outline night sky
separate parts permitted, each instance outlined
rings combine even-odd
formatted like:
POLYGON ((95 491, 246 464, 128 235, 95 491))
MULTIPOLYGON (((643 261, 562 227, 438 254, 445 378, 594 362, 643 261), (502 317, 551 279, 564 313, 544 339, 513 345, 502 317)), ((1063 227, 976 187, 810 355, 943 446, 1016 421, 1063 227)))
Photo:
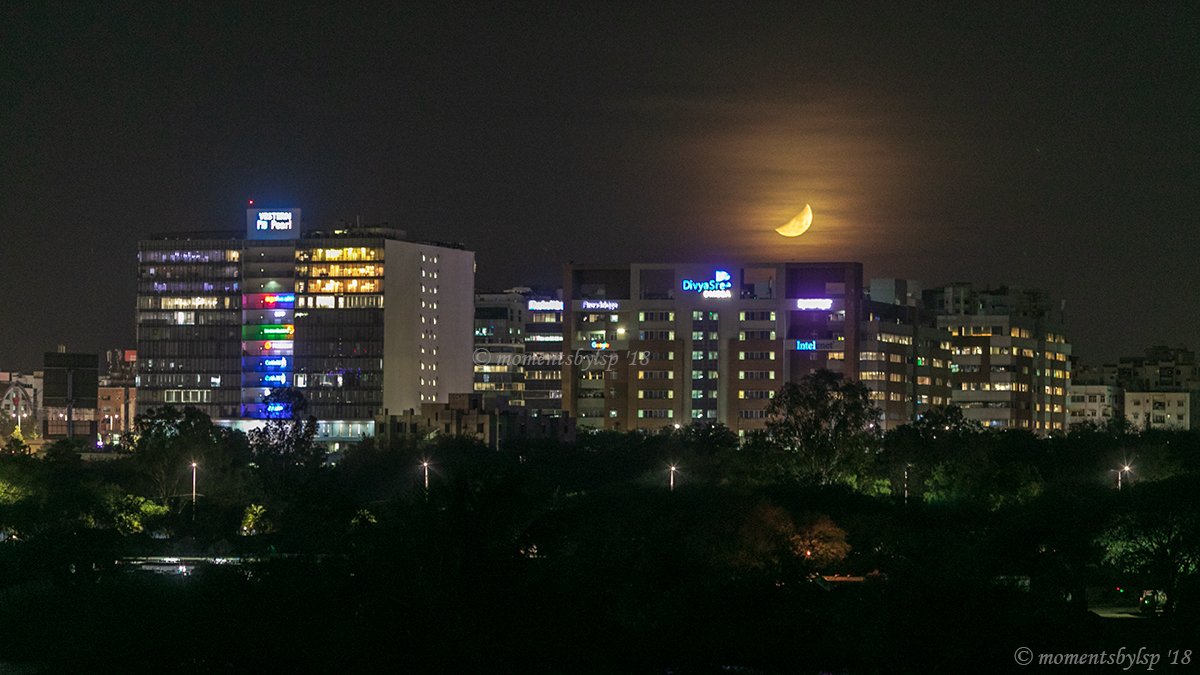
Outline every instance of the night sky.
POLYGON ((1160 341, 1200 348, 1198 203, 1200 195, 1200 16, 1196 3, 1053 6, 1046 4, 908 8, 899 3, 848 5, 641 3, 389 7, 375 13, 340 4, 178 3, 7 3, 0 9, 0 368, 32 369, 57 342, 79 351, 133 346, 136 241, 154 231, 243 228, 245 201, 302 207, 307 227, 347 219, 391 223, 420 238, 459 241, 477 252, 479 289, 560 282, 562 263, 711 260, 860 260, 870 276, 1041 286, 1066 300, 1075 352, 1087 362, 1107 361, 1160 341), (789 241, 772 233, 807 203, 816 213, 811 232, 789 241))

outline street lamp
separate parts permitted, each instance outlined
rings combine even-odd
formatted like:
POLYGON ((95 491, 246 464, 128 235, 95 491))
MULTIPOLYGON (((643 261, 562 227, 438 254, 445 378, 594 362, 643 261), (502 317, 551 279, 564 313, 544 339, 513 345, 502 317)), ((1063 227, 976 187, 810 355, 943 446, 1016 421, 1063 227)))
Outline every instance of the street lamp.
POLYGON ((196 503, 197 495, 196 489, 197 485, 197 469, 198 465, 194 460, 191 464, 192 474, 192 496, 191 494, 193 509, 193 516, 196 503))
POLYGON ((675 482, 675 475, 677 471, 677 468, 674 464, 669 467, 670 470, 669 475, 669 491, 673 491, 675 482))
POLYGON ((1111 470, 1117 473, 1118 483, 1118 490, 1122 490, 1122 478, 1123 474, 1131 472, 1131 465, 1125 464, 1119 469, 1111 470))
POLYGON ((427 460, 422 462, 421 467, 422 467, 424 476, 424 488, 427 492, 429 489, 429 468, 430 464, 427 460))

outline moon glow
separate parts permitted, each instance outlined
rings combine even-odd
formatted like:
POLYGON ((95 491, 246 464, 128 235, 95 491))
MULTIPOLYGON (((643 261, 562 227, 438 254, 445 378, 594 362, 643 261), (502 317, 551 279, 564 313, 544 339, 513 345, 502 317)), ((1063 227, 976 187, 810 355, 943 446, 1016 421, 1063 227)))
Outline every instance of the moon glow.
POLYGON ((779 234, 785 237, 797 237, 805 233, 811 226, 813 217, 813 213, 810 205, 806 204, 801 213, 792 218, 789 222, 775 230, 779 234))

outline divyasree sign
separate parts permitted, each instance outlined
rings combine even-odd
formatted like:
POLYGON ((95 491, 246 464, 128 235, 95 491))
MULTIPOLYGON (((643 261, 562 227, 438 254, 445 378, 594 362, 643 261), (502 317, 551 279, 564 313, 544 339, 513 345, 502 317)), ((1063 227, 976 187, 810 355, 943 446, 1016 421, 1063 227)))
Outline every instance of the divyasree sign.
POLYGON ((247 239, 256 240, 282 240, 299 238, 300 233, 301 211, 296 208, 289 209, 247 209, 247 239))
POLYGON ((730 273, 725 270, 716 270, 712 279, 700 281, 691 279, 683 279, 681 287, 683 291, 701 293, 704 298, 731 298, 733 286, 730 273))

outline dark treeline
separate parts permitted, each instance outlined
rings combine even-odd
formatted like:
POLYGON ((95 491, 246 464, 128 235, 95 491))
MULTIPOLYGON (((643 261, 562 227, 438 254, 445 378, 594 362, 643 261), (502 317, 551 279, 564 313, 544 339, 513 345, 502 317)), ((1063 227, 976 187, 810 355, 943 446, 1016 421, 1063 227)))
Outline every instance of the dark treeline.
POLYGON ((133 446, 105 461, 82 461, 78 446, 59 441, 36 459, 11 442, 0 460, 0 661, 36 672, 730 672, 976 672, 1009 669, 1015 648, 1083 652, 1145 646, 1163 651, 1193 647, 1199 610, 1200 435, 1189 432, 1142 432, 1117 424, 1042 439, 1021 431, 984 431, 952 407, 932 411, 917 422, 882 435, 864 389, 825 373, 785 387, 772 402, 768 431, 741 439, 723 426, 688 425, 658 433, 587 433, 575 444, 513 443, 496 453, 463 438, 429 437, 386 444, 366 439, 330 465, 314 441, 312 420, 274 420, 249 436, 219 427, 194 409, 162 409, 140 418, 133 446), (1148 619, 1102 619, 1087 611, 1089 594, 1163 590, 1163 611, 1148 619), (115 561, 142 554, 253 558, 251 564, 200 566, 190 578, 132 572, 115 561), (196 463, 197 497, 192 503, 192 462, 196 463), (835 574, 863 580, 825 581, 835 574))

